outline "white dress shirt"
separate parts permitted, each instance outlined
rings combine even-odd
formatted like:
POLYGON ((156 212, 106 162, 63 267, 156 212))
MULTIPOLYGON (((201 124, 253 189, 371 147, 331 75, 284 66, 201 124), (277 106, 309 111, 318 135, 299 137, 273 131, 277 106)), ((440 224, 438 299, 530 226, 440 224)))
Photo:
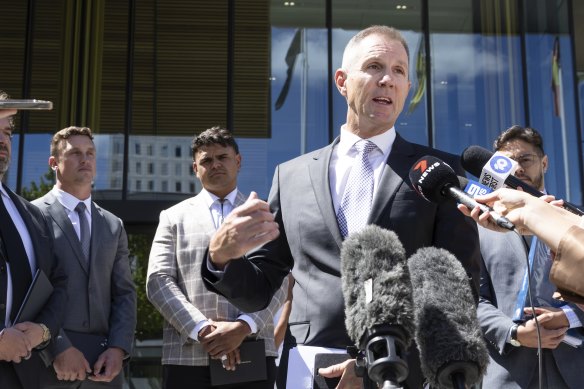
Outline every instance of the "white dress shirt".
MULTIPOLYGON (((329 166, 330 187, 335 213, 338 211, 351 169, 354 163, 357 152, 352 145, 363 139, 358 136, 350 132, 343 126, 341 128, 340 139, 333 149, 329 166)), ((368 139, 378 147, 369 154, 369 160, 373 169, 374 175, 373 199, 377 191, 380 178, 386 165, 385 163, 391 151, 396 135, 395 128, 393 127, 387 131, 368 139)))
MULTIPOLYGON (((237 195, 238 189, 236 188, 226 196, 225 195, 222 210, 220 199, 219 197, 207 191, 203 188, 200 193, 203 197, 205 203, 209 209, 216 229, 218 229, 225 217, 227 217, 233 209, 235 200, 237 195)), ((237 316, 237 320, 241 320, 247 323, 251 330, 251 334, 255 334, 257 331, 257 325, 253 319, 249 316, 244 314, 237 316)), ((190 334, 190 338, 198 341, 198 334, 202 329, 210 324, 208 320, 203 320, 198 323, 190 334)))
POLYGON ((57 188, 58 187, 53 187, 52 192, 57 199, 64 207, 68 217, 70 220, 76 233, 78 238, 80 239, 80 232, 79 215, 75 209, 79 202, 83 202, 86 207, 85 213, 89 226, 89 232, 91 233, 92 220, 91 215, 91 205, 92 203, 91 196, 85 200, 81 200, 77 198, 69 193, 57 188))

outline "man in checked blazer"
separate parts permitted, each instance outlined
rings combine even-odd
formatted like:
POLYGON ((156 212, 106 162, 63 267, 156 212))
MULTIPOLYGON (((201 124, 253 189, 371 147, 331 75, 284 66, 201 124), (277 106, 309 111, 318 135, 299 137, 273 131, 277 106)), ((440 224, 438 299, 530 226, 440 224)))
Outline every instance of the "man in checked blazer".
POLYGON ((163 387, 167 389, 194 388, 211 388, 209 359, 222 359, 224 368, 236 370, 239 359, 239 347, 243 340, 251 334, 265 340, 267 380, 242 383, 231 387, 273 389, 276 376, 275 360, 277 352, 274 342, 273 316, 285 299, 286 283, 278 290, 269 306, 262 311, 245 314, 221 296, 206 290, 200 272, 201 265, 206 256, 210 239, 232 208, 244 203, 245 197, 237 188, 237 177, 241 164, 241 156, 234 138, 228 130, 214 126, 195 137, 192 143, 193 168, 203 187, 199 194, 161 212, 159 224, 150 253, 147 281, 147 295, 154 306, 161 312, 165 320, 163 334, 163 387))
POLYGON ((91 201, 92 184, 96 171, 96 151, 91 130, 86 127, 68 127, 56 133, 52 138, 49 165, 55 171, 56 185, 49 193, 33 202, 52 221, 57 257, 69 274, 67 311, 61 333, 52 340, 50 347, 54 357, 53 365, 44 371, 43 388, 73 388, 77 389, 104 388, 123 388, 122 362, 131 354, 136 322, 136 294, 129 263, 126 232, 120 219, 91 201), (98 346, 97 361, 91 361, 88 349, 98 346))

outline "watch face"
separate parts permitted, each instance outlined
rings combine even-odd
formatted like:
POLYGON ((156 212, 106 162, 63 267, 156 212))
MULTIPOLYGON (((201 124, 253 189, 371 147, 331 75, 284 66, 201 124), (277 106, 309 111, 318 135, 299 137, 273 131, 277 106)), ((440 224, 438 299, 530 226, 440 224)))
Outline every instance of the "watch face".
POLYGON ((521 345, 522 344, 518 341, 514 339, 510 339, 510 344, 516 347, 520 347, 521 345))

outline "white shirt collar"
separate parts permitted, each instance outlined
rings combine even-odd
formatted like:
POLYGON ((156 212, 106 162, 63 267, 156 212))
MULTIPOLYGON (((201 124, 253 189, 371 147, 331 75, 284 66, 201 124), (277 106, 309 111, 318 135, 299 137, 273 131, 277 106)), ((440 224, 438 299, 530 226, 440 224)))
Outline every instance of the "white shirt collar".
POLYGON ((69 193, 62 190, 54 186, 52 190, 53 194, 62 205, 70 211, 75 211, 75 208, 79 202, 85 203, 87 211, 91 214, 91 202, 92 204, 91 196, 85 200, 81 200, 77 198, 69 193))
MULTIPOLYGON (((396 132, 395 127, 393 127, 383 133, 369 138, 368 140, 373 142, 383 154, 386 159, 389 156, 393 143, 396 137, 396 132)), ((339 144, 338 142, 337 147, 339 155, 347 155, 355 143, 363 139, 347 130, 345 124, 341 128, 339 144)))
MULTIPOLYGON (((221 199, 219 197, 209 192, 204 188, 200 192, 203 197, 203 199, 208 208, 210 209, 215 202, 219 199, 221 199)), ((228 194, 225 198, 231 205, 234 205, 237 194, 238 191, 236 187, 233 191, 228 194)))

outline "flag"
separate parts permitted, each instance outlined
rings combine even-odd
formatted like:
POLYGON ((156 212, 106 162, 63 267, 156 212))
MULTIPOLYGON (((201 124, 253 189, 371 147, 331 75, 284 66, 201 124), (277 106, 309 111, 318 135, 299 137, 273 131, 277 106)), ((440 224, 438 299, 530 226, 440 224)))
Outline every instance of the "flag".
POLYGON ((287 96, 291 81, 294 70, 296 59, 301 52, 301 38, 302 36, 300 28, 299 30, 298 28, 294 36, 286 54, 285 61, 288 66, 287 73, 287 77, 280 93, 276 101, 275 105, 275 109, 279 110, 283 105, 287 96))
POLYGON ((408 114, 412 113, 421 101, 424 95, 426 87, 426 66, 424 46, 424 37, 422 36, 419 42, 417 51, 416 64, 416 70, 417 86, 416 91, 410 102, 408 110, 408 114))
POLYGON ((553 97, 554 115, 559 117, 560 115, 561 84, 560 75, 560 56, 559 37, 556 37, 554 41, 551 65, 552 71, 551 86, 553 97))

